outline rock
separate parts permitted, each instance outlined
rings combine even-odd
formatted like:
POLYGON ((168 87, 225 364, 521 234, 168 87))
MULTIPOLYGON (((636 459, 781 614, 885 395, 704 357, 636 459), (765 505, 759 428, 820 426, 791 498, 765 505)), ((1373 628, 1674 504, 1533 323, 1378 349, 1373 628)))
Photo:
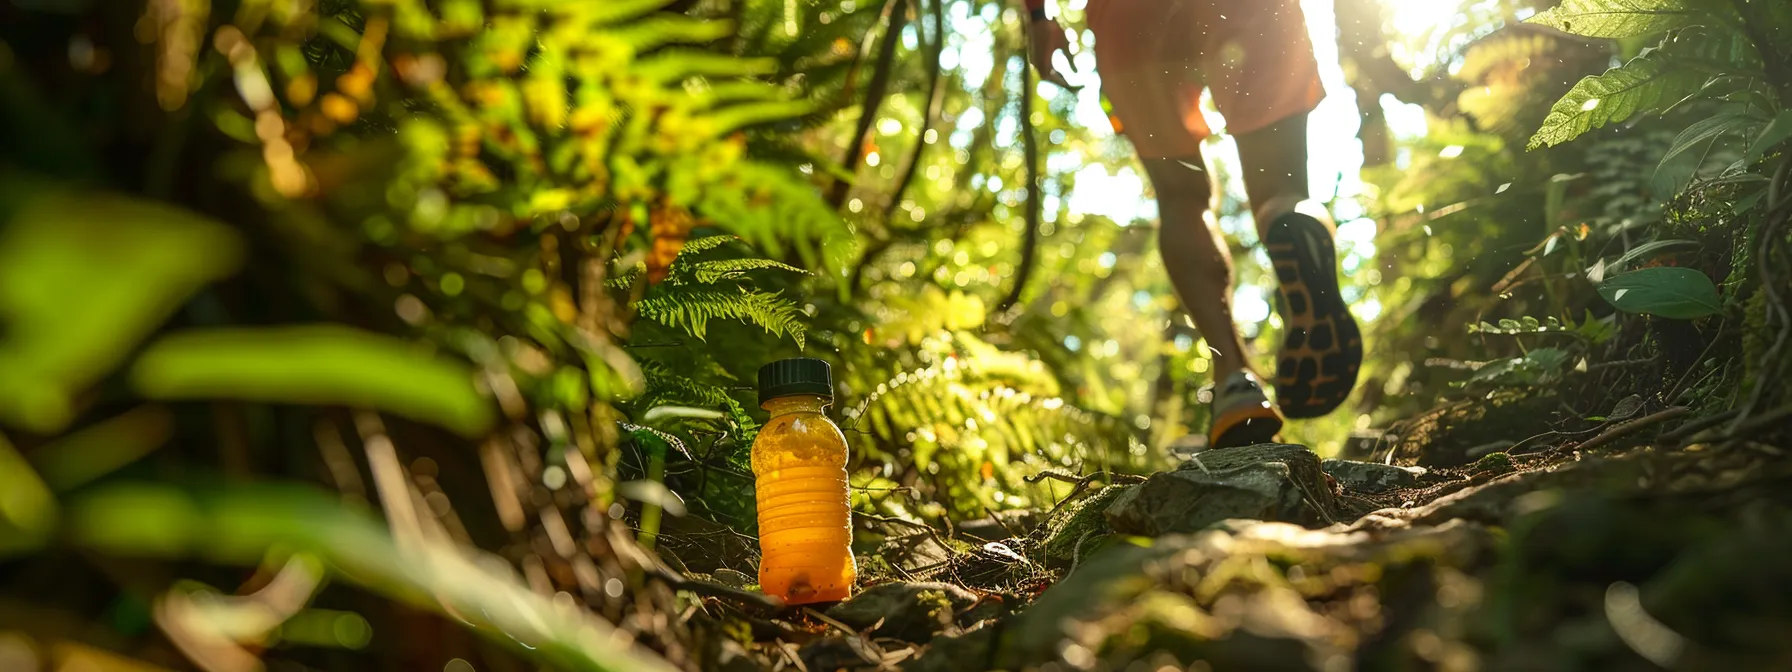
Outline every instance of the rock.
POLYGON ((807 670, 824 670, 832 672, 838 670, 875 670, 881 667, 882 656, 870 650, 861 637, 832 635, 815 639, 804 645, 797 653, 807 670))
POLYGON ((994 653, 995 629, 986 627, 963 635, 939 637, 932 642, 921 656, 911 659, 901 666, 902 672, 957 672, 963 670, 991 669, 990 661, 994 653))
POLYGON ((826 615, 859 630, 877 627, 871 634, 877 637, 888 637, 914 642, 926 642, 953 625, 956 615, 977 602, 976 595, 960 587, 943 583, 915 583, 893 582, 874 586, 827 610, 826 615))
POLYGON ((1110 485, 1067 506, 1051 521, 1049 530, 1041 549, 1045 565, 1056 568, 1070 567, 1081 554, 1089 552, 1112 532, 1106 518, 1106 511, 1111 504, 1136 485, 1110 485))
POLYGON ((1348 490, 1357 492, 1378 493, 1395 489, 1416 487, 1427 471, 1424 467, 1409 467, 1336 459, 1324 459, 1321 464, 1323 470, 1339 481, 1340 485, 1348 490))
POLYGON ((1203 452, 1176 470, 1152 475, 1147 481, 1124 492, 1105 511, 1106 520, 1115 532, 1147 536, 1196 532, 1223 520, 1237 518, 1279 521, 1315 527, 1337 522, 1345 516, 1314 452, 1297 445, 1265 444, 1203 452))

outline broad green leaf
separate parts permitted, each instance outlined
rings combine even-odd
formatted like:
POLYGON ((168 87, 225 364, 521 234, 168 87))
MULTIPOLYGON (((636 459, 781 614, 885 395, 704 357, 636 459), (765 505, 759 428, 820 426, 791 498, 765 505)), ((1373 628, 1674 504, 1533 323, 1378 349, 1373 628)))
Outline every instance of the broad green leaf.
POLYGON ((1599 294, 1618 309, 1630 313, 1648 314, 1675 319, 1692 319, 1717 313, 1722 309, 1716 285, 1703 273, 1692 269, 1677 267, 1650 267, 1612 277, 1597 287, 1599 294))
POLYGON ((1650 51, 1603 74, 1584 78, 1555 103, 1539 130, 1529 141, 1527 148, 1532 150, 1569 141, 1593 129, 1624 121, 1639 112, 1657 109, 1698 89, 1705 79, 1701 74, 1665 63, 1655 51, 1650 51))
POLYGON ((488 429, 495 419, 489 401, 475 389, 473 369, 467 365, 438 357, 400 340, 339 325, 309 325, 289 327, 211 329, 177 332, 152 344, 133 367, 130 380, 142 395, 154 399, 232 398, 275 403, 341 405, 372 408, 447 427, 472 437, 488 429))
POLYGON ((1733 214, 1741 215, 1755 208, 1766 194, 1766 189, 1759 189, 1748 195, 1739 197, 1733 202, 1731 210, 1733 214))
POLYGON ((68 506, 68 537, 76 546, 113 555, 183 559, 195 557, 221 563, 248 565, 262 562, 269 552, 313 554, 337 577, 387 597, 448 615, 491 640, 537 660, 551 668, 587 672, 669 672, 675 668, 614 631, 614 627, 589 613, 559 608, 551 600, 530 590, 501 559, 425 535, 397 543, 381 522, 321 491, 281 484, 267 483, 193 491, 165 485, 139 484, 108 486, 76 499, 68 506))
POLYGON ((1783 110, 1770 121, 1751 142, 1743 158, 1744 164, 1751 164, 1788 139, 1792 137, 1792 110, 1783 110))
POLYGON ((1616 39, 1652 35, 1690 24, 1698 15, 1681 0, 1566 0, 1558 6, 1533 16, 1527 22, 1555 28, 1568 33, 1587 37, 1616 39))
POLYGON ((204 284, 227 275, 239 266, 244 252, 236 235, 225 226, 185 210, 113 194, 62 187, 13 176, 0 179, 0 211, 17 209, 0 230, 0 359, 0 421, 46 435, 65 429, 76 413, 74 396, 122 363, 124 357, 204 284))
MULTIPOLYGON (((1728 136, 1743 137, 1751 136, 1766 119, 1757 114, 1730 110, 1695 122, 1679 134, 1657 166, 1652 181, 1655 192, 1666 199, 1681 193, 1700 173, 1708 157, 1719 142, 1728 136)), ((1702 94, 1695 94, 1692 98, 1699 98, 1702 94)))
POLYGON ((55 528, 58 516, 57 504, 49 489, 29 463, 16 450, 4 436, 0 436, 0 557, 34 549, 48 540, 55 528))
POLYGON ((722 412, 714 409, 675 405, 662 405, 649 409, 643 416, 643 422, 651 424, 671 418, 716 419, 724 417, 722 412))

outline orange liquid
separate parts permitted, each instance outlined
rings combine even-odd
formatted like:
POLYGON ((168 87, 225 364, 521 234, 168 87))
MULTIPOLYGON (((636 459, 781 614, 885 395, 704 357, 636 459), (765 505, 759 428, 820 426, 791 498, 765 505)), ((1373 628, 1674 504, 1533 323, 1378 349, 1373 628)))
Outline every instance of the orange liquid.
POLYGON ((851 552, 850 512, 846 470, 847 448, 842 432, 821 413, 825 403, 820 396, 795 396, 768 400, 764 405, 773 417, 761 430, 752 448, 752 464, 756 477, 756 496, 762 557, 758 573, 763 593, 783 598, 790 605, 842 600, 849 596, 856 577, 856 567, 851 552))

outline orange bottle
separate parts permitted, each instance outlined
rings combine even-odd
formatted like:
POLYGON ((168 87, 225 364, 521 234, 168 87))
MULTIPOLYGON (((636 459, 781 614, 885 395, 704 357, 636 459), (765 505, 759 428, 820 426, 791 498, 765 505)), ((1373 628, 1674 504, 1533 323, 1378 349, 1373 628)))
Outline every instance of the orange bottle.
POLYGON ((792 358, 766 364, 758 373, 760 405, 772 415, 755 440, 751 458, 756 480, 756 500, 762 556, 758 575, 763 593, 782 598, 790 605, 842 600, 849 596, 857 575, 851 549, 850 511, 846 469, 847 447, 842 431, 822 413, 833 402, 829 364, 813 358, 792 358))

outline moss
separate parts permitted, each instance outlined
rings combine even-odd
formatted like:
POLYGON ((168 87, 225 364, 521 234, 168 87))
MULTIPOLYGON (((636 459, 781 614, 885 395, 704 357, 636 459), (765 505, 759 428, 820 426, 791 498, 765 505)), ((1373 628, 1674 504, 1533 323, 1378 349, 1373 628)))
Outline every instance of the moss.
POLYGON ((924 618, 930 621, 950 622, 953 611, 953 605, 944 592, 936 590, 924 590, 917 595, 917 603, 923 614, 924 618))
POLYGON ((1069 566, 1078 555, 1086 553, 1093 545, 1112 533, 1105 516, 1106 509, 1121 494, 1133 486, 1127 485, 1110 485, 1092 495, 1070 505, 1051 521, 1048 535, 1042 545, 1041 550, 1048 566, 1069 566), (1079 542, 1083 553, 1079 553, 1079 542))
POLYGON ((1507 473, 1515 470, 1510 456, 1504 452, 1495 452, 1484 456, 1474 463, 1473 468, 1476 472, 1507 473))

